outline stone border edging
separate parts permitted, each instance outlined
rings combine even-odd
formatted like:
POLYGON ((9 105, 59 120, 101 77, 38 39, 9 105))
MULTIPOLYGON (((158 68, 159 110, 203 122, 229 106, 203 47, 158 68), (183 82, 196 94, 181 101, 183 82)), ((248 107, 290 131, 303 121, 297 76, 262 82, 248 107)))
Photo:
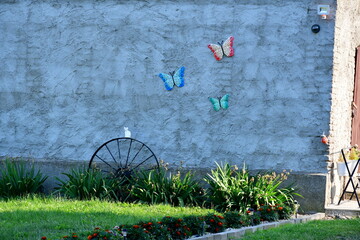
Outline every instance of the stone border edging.
POLYGON ((304 223, 308 221, 324 219, 325 217, 325 213, 315 213, 317 214, 307 215, 301 216, 297 218, 285 220, 281 220, 276 222, 271 222, 260 224, 255 226, 245 227, 237 229, 234 229, 227 231, 219 233, 213 234, 204 235, 204 236, 189 238, 192 240, 227 240, 230 238, 239 238, 243 236, 248 233, 252 233, 257 231, 260 230, 264 230, 280 226, 286 224, 293 224, 304 223))

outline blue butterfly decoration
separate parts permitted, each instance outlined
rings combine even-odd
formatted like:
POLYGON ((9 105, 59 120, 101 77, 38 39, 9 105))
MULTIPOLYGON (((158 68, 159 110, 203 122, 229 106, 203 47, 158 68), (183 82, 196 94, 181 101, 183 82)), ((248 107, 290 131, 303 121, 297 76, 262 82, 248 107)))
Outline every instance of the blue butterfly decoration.
POLYGON ((167 90, 169 91, 173 89, 175 85, 179 87, 183 87, 184 85, 184 75, 185 67, 181 67, 176 71, 171 72, 168 74, 160 73, 159 76, 163 81, 166 89, 167 90))
POLYGON ((210 97, 209 99, 212 104, 213 104, 213 108, 215 111, 219 111, 221 108, 226 109, 229 107, 228 101, 229 97, 229 94, 224 95, 223 97, 213 98, 210 97))

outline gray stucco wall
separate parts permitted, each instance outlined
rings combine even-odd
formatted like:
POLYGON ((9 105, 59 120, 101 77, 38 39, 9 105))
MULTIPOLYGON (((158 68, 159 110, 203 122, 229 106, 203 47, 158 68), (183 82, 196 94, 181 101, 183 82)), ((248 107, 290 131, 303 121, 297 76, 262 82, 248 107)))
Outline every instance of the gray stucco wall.
POLYGON ((214 166, 214 161, 227 161, 240 166, 245 160, 250 169, 291 169, 299 173, 326 172, 327 147, 320 142, 319 134, 329 131, 331 79, 334 36, 334 20, 320 20, 315 11, 318 2, 314 0, 265 1, 135 1, 14 1, 0 4, 0 108, 0 156, 23 157, 49 161, 73 160, 77 161, 88 160, 97 147, 106 140, 123 135, 123 126, 129 127, 134 137, 148 144, 160 158, 175 165, 182 161, 188 168, 209 168, 214 166), (216 62, 206 44, 224 40, 230 35, 234 36, 235 56, 216 62), (168 92, 157 74, 174 70, 185 65, 185 86, 168 92), (222 96, 230 93, 229 109, 216 112, 212 109, 208 97, 222 96), (320 24, 321 32, 314 35, 310 29, 314 23, 320 24))

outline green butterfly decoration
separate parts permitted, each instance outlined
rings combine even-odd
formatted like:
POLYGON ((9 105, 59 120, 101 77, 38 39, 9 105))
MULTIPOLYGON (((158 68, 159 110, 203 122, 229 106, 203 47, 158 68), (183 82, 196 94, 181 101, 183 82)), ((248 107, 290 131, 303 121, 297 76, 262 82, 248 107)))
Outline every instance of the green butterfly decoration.
POLYGON ((221 108, 226 109, 229 107, 228 101, 229 97, 229 94, 227 94, 222 97, 214 98, 209 97, 210 102, 213 104, 213 108, 215 111, 219 111, 221 108))

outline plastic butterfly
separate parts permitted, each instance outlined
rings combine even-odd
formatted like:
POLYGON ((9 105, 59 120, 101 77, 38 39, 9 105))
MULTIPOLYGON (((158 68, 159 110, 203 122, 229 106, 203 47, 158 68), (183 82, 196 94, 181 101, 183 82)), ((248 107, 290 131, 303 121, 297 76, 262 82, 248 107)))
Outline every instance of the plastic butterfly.
POLYGON ((215 111, 219 111, 221 108, 226 109, 229 107, 228 102, 229 94, 224 95, 223 97, 213 98, 210 97, 209 99, 210 101, 213 105, 213 107, 215 111))
POLYGON ((168 74, 160 73, 159 76, 163 81, 165 85, 166 90, 170 91, 171 90, 173 89, 174 85, 175 85, 179 87, 183 87, 184 85, 184 75, 185 67, 181 67, 176 71, 171 72, 168 74))
POLYGON ((214 54, 215 59, 218 61, 222 59, 225 54, 227 57, 231 57, 234 55, 234 51, 233 46, 234 37, 230 36, 227 40, 220 42, 222 43, 218 42, 218 44, 209 44, 208 47, 214 54))

